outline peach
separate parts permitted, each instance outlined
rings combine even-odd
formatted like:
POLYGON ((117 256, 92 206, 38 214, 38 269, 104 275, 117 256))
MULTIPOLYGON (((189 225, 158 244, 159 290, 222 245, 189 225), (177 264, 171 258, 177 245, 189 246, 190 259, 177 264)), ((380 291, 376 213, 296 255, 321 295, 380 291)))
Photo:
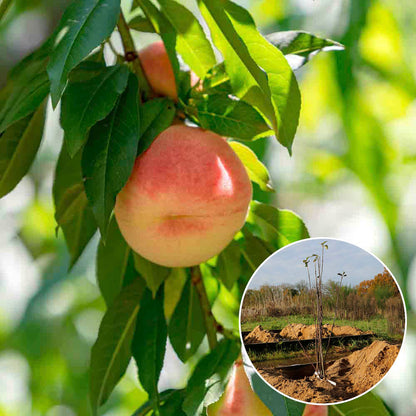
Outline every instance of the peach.
POLYGON ((307 405, 305 408, 303 415, 304 416, 327 416, 328 414, 328 410, 327 406, 323 405, 307 405))
POLYGON ((224 138, 214 133, 200 128, 181 125, 172 125, 158 136, 147 150, 137 158, 131 175, 127 183, 116 198, 115 216, 122 234, 132 249, 145 258, 157 264, 170 267, 186 267, 199 264, 216 255, 229 244, 234 236, 244 224, 252 194, 252 188, 246 169, 224 138))
POLYGON ((166 96, 174 100, 178 100, 177 91, 173 69, 164 45, 162 41, 158 41, 151 44, 139 52, 139 58, 145 75, 152 89, 157 95, 166 96))
POLYGON ((235 361, 232 374, 225 391, 218 402, 215 403, 208 406, 207 412, 208 416, 264 416, 272 416, 272 414, 268 407, 264 404, 252 389, 249 381, 243 366, 242 359, 235 361))
MULTIPOLYGON (((151 44, 139 52, 139 58, 145 75, 154 93, 160 96, 166 96, 177 102, 178 96, 173 69, 168 55, 165 48, 163 41, 159 41, 151 44)), ((190 71, 190 81, 192 87, 199 82, 198 76, 192 71, 190 71)))

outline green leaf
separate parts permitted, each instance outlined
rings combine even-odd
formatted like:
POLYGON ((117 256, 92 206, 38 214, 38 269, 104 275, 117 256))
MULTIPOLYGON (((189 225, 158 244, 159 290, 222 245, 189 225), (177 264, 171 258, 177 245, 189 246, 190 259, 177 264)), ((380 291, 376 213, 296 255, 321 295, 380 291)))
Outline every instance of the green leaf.
POLYGON ((149 261, 138 254, 134 252, 134 264, 136 269, 139 273, 145 280, 148 288, 152 291, 154 297, 155 296, 160 286, 168 277, 171 272, 171 269, 163 266, 158 265, 149 261))
POLYGON ((251 269, 254 272, 261 264, 266 259, 276 250, 271 248, 266 242, 259 238, 255 236, 249 231, 245 228, 243 228, 244 239, 244 243, 242 249, 242 253, 244 258, 251 269))
POLYGON ((247 222, 258 226, 260 230, 260 237, 268 242, 273 244, 276 249, 296 241, 303 239, 308 238, 309 234, 307 229, 300 217, 290 210, 281 210, 269 205, 261 203, 256 201, 252 201, 250 207, 249 216, 248 214, 247 222))
POLYGON ((305 408, 305 405, 294 400, 289 399, 285 397, 283 397, 285 403, 288 416, 300 416, 302 415, 305 408))
POLYGON ((156 31, 150 20, 146 17, 142 15, 138 15, 136 16, 130 20, 128 24, 130 28, 137 31, 151 33, 155 33, 156 31))
POLYGON ((255 153, 249 148, 240 143, 234 141, 230 141, 229 144, 237 155, 244 165, 247 171, 249 177, 251 181, 258 184, 263 191, 274 192, 268 170, 257 157, 255 153))
POLYGON ((125 241, 120 232, 118 225, 113 215, 108 228, 107 241, 104 243, 103 239, 100 239, 97 251, 96 267, 97 279, 100 291, 108 307, 112 304, 123 286, 130 283, 137 275, 135 269, 131 250, 125 241))
POLYGON ((218 258, 209 260, 209 262, 200 264, 199 266, 203 280, 203 281, 210 305, 213 308, 214 303, 217 299, 221 289, 221 284, 219 280, 218 275, 216 268, 218 260, 218 258))
POLYGON ((105 314, 101 323, 97 340, 92 348, 90 370, 90 397, 94 415, 96 415, 99 407, 107 400, 112 391, 126 371, 129 362, 131 357, 131 343, 135 328, 136 319, 145 285, 141 279, 136 279, 133 283, 125 287, 105 314))
MULTIPOLYGON (((179 390, 170 389, 162 391, 159 395, 159 401, 162 405, 160 409, 160 416, 171 416, 173 415, 178 416, 183 416, 184 414, 182 410, 177 407, 177 403, 182 404, 183 400, 183 396, 184 390, 179 390), (168 413, 169 409, 171 411, 173 406, 174 410, 168 413)), ((153 407, 153 401, 149 400, 136 410, 132 416, 143 416, 147 415, 152 411, 153 407)))
POLYGON ((263 380, 258 374, 253 371, 248 373, 249 378, 253 389, 258 396, 271 411, 273 415, 286 416, 302 416, 305 407, 305 404, 289 399, 280 394, 273 389, 266 383, 263 380))
POLYGON ((335 51, 344 49, 343 45, 335 41, 329 39, 325 39, 304 31, 282 31, 270 34, 266 36, 268 41, 282 51, 289 63, 292 69, 295 70, 307 63, 313 56, 322 51, 335 51))
POLYGON ((266 40, 257 30, 253 19, 245 9, 230 1, 214 0, 202 0, 207 9, 209 14, 202 8, 204 16, 208 23, 215 43, 224 56, 226 69, 229 74, 234 93, 259 109, 270 121, 274 129, 279 142, 286 147, 290 154, 295 133, 297 128, 300 110, 300 94, 296 79, 283 54, 266 40))
POLYGON ((105 61, 100 60, 100 54, 93 54, 77 65, 70 73, 68 77, 68 82, 71 84, 78 83, 87 82, 103 73, 104 68, 106 68, 105 61))
POLYGON ((142 386, 148 392, 150 399, 155 401, 155 408, 158 408, 158 388, 157 386, 163 365, 167 338, 167 327, 163 311, 164 297, 163 287, 161 287, 154 298, 150 289, 146 289, 140 304, 140 310, 137 317, 136 326, 132 346, 132 353, 138 367, 139 378, 142 386))
POLYGON ((110 114, 91 129, 88 140, 84 148, 82 158, 82 168, 86 193, 102 235, 105 238, 109 218, 113 209, 117 195, 127 181, 133 168, 136 157, 139 137, 138 83, 136 77, 131 73, 125 92, 121 96, 110 114))
POLYGON ((60 200, 57 203, 55 217, 58 227, 62 228, 69 252, 71 256, 71 260, 70 267, 72 267, 78 259, 85 247, 96 231, 96 226, 94 218, 91 211, 88 206, 88 203, 82 183, 79 183, 67 189, 60 200))
POLYGON ((120 0, 75 0, 67 9, 64 13, 58 28, 58 41, 51 55, 47 70, 51 85, 52 106, 56 107, 59 100, 65 87, 69 72, 96 47, 108 37, 110 36, 118 20, 120 11, 120 0))
POLYGON ((71 258, 71 267, 75 264, 79 257, 94 234, 97 228, 94 216, 88 204, 85 192, 83 188, 81 170, 81 154, 79 153, 73 158, 70 157, 65 147, 63 145, 61 151, 56 167, 53 188, 53 197, 56 211, 55 216, 58 226, 62 229, 71 258))
POLYGON ((64 225, 70 223, 79 210, 82 205, 87 202, 86 196, 83 187, 81 183, 77 183, 65 191, 57 207, 56 206, 55 218, 59 226, 60 225, 64 225))
POLYGON ((232 94, 232 89, 229 76, 228 75, 225 68, 224 62, 221 62, 209 70, 202 81, 202 92, 196 90, 201 85, 197 84, 194 88, 194 92, 198 95, 202 93, 205 94, 218 94, 227 95, 232 94))
POLYGON ((11 83, 6 83, 6 85, 1 89, 0 90, 0 112, 3 111, 6 101, 12 89, 12 87, 11 83))
POLYGON ((188 9, 177 2, 172 0, 158 0, 162 12, 169 21, 177 33, 176 42, 176 51, 181 55, 183 59, 196 74, 201 78, 205 75, 208 70, 216 64, 215 56, 212 47, 205 34, 198 20, 188 9))
POLYGON ((246 102, 232 98, 226 95, 205 95, 190 101, 185 111, 200 124, 202 128, 213 131, 220 135, 244 140, 251 141, 274 133, 267 124, 264 118, 256 109, 246 102))
POLYGON ((160 416, 186 416, 186 413, 182 409, 184 398, 184 390, 175 390, 172 394, 163 404, 160 409, 160 416))
MULTIPOLYGON (((89 62, 93 63, 106 64, 105 60, 104 51, 104 44, 101 44, 99 48, 88 55, 88 56, 85 60, 81 62, 81 64, 84 62, 89 62)), ((69 79, 71 79, 71 72, 69 75, 69 79)))
POLYGON ((77 184, 82 184, 81 159, 81 153, 79 153, 73 158, 70 157, 64 144, 61 149, 56 167, 53 188, 53 196, 55 203, 56 207, 67 190, 73 186, 77 184))
POLYGON ((61 116, 61 125, 65 132, 64 140, 71 157, 79 150, 86 140, 89 129, 95 124, 106 117, 113 108, 118 98, 126 87, 129 74, 127 67, 123 65, 117 65, 110 67, 102 66, 95 77, 88 79, 69 83, 62 97, 61 116))
POLYGON ((225 60, 225 66, 231 82, 234 93, 240 96, 247 92, 249 88, 257 85, 264 95, 263 100, 266 102, 263 104, 271 110, 270 91, 267 82, 267 76, 258 65, 251 55, 241 36, 242 33, 238 33, 234 27, 232 22, 227 14, 225 8, 229 2, 217 0, 201 0, 199 3, 204 17, 208 24, 214 43, 221 52, 225 60))
POLYGON ((381 399, 373 393, 370 392, 360 397, 346 403, 333 405, 328 407, 328 416, 359 416, 363 415, 368 416, 388 416, 390 415, 388 411, 384 405, 381 399))
POLYGON ((164 14, 162 14, 156 6, 149 0, 134 0, 132 4, 136 7, 140 7, 152 25, 156 33, 159 34, 163 41, 175 76, 176 85, 180 86, 180 66, 178 58, 176 54, 176 32, 172 25, 164 14))
POLYGON ((180 299, 171 317, 168 330, 169 332, 169 338, 174 349, 181 361, 185 362, 196 352, 202 341, 205 335, 204 320, 198 296, 194 287, 189 278, 185 285, 180 299))
POLYGON ((147 102, 140 107, 141 117, 141 135, 139 143, 138 154, 143 153, 152 143, 155 138, 163 131, 172 124, 176 111, 174 103, 169 98, 157 98, 147 102))
POLYGON ((33 114, 45 99, 49 92, 49 80, 46 71, 46 67, 49 60, 49 55, 51 48, 51 39, 50 39, 38 49, 19 63, 11 72, 5 87, 1 90, 0 125, 0 133, 4 132, 8 127, 25 117, 33 114))
POLYGON ((200 360, 196 366, 187 384, 183 409, 188 416, 194 416, 203 414, 203 408, 218 400, 222 394, 232 365, 240 353, 240 348, 237 342, 226 339, 222 339, 214 349, 200 360))
POLYGON ((2 197, 11 191, 27 173, 37 153, 42 138, 45 118, 45 106, 43 103, 34 113, 18 121, 10 126, 0 137, 0 197, 2 197))
POLYGON ((234 240, 218 255, 218 261, 217 266, 219 277, 227 289, 230 291, 234 284, 239 278, 241 274, 241 266, 240 262, 241 256, 241 250, 239 244, 234 240))
POLYGON ((183 107, 184 105, 189 99, 190 94, 192 90, 191 83, 191 82, 195 84, 194 85, 198 84, 198 82, 194 83, 195 79, 194 78, 194 73, 191 81, 191 71, 192 70, 181 70, 178 77, 179 81, 178 96, 178 101, 180 106, 183 107))
MULTIPOLYGON (((73 227, 74 223, 79 217, 82 212, 87 206, 87 199, 83 187, 81 183, 77 183, 65 190, 62 195, 60 199, 55 202, 57 202, 55 216, 56 221, 58 225, 57 232, 60 227, 65 228, 73 227)), ((96 228, 94 226, 94 231, 96 228)))
POLYGON ((173 268, 165 281, 164 286, 164 310, 166 319, 169 320, 171 317, 181 297, 182 292, 187 279, 186 269, 180 268, 173 268))

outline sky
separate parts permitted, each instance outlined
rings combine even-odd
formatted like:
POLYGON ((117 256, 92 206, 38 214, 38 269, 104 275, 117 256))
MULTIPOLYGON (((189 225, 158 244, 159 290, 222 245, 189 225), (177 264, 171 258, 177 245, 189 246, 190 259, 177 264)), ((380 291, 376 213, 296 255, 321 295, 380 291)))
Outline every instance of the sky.
MULTIPOLYGON (((324 262, 323 283, 333 280, 338 281, 337 273, 346 272, 347 276, 343 281, 343 285, 355 286, 364 280, 370 280, 377 274, 384 270, 384 266, 380 261, 364 250, 356 246, 346 242, 330 239, 307 239, 292 245, 285 247, 272 255, 259 267, 253 276, 249 284, 250 289, 257 289, 263 285, 295 284, 301 281, 308 281, 307 272, 302 260, 313 254, 317 254, 321 255, 321 242, 327 241, 328 248, 324 254, 324 262)), ((309 267, 312 278, 313 272, 313 263, 311 260, 309 267)))

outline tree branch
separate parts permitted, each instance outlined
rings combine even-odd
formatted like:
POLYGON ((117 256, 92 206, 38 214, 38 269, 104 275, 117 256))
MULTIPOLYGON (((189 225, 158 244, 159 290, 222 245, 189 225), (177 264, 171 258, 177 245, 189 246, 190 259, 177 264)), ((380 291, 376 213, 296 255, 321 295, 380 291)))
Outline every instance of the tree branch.
POLYGON ((198 294, 203 314, 207 335, 209 345, 210 349, 214 349, 217 344, 217 338, 216 333, 218 329, 218 325, 212 313, 210 304, 204 284, 202 278, 201 272, 199 266, 195 266, 191 268, 191 280, 198 294))
POLYGON ((118 29, 121 39, 124 51, 125 60, 131 64, 134 72, 138 78, 139 82, 140 91, 147 97, 151 91, 149 84, 143 71, 137 51, 127 23, 124 16, 121 11, 117 25, 118 29))
POLYGON ((111 41, 111 40, 109 37, 106 41, 106 42, 111 50, 117 59, 118 58, 122 58, 123 56, 118 53, 118 52, 111 41))

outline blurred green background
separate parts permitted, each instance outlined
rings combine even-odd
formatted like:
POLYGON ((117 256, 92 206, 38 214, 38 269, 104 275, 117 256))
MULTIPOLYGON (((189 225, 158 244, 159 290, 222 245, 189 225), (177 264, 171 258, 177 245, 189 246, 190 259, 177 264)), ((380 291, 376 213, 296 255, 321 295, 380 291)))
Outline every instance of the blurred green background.
MULTIPOLYGON (((402 352, 389 374, 376 389, 397 416, 416 414, 416 264, 416 42, 416 2, 385 0, 280 0, 246 0, 237 2, 249 8, 263 33, 300 28, 346 44, 345 52, 321 53, 297 73, 303 97, 300 125, 291 157, 273 139, 257 142, 255 146, 270 170, 277 192, 272 198, 256 189, 256 198, 296 211, 304 219, 313 237, 333 237, 346 240, 374 253, 389 267, 397 278, 406 297, 408 312, 408 331, 402 352)), ((59 126, 59 113, 49 109, 45 134, 41 150, 29 174, 12 193, 0 201, 0 416, 68 416, 89 414, 88 391, 89 350, 95 339, 104 307, 95 282, 94 267, 97 238, 92 241, 76 267, 68 274, 68 258, 61 234, 56 239, 51 194, 54 167, 62 140, 62 132, 59 126)), ((10 68, 45 39, 58 22, 67 0, 17 0, 0 26, 0 86, 4 81, 10 68)), ((135 380, 133 366, 106 407, 105 416, 129 416, 145 397, 135 380)), ((183 370, 171 350, 162 374, 161 388, 181 385, 183 370)), ((148 42, 147 36, 137 35, 138 47, 148 42)), ((195 2, 187 1, 190 6, 195 10, 195 2)))

